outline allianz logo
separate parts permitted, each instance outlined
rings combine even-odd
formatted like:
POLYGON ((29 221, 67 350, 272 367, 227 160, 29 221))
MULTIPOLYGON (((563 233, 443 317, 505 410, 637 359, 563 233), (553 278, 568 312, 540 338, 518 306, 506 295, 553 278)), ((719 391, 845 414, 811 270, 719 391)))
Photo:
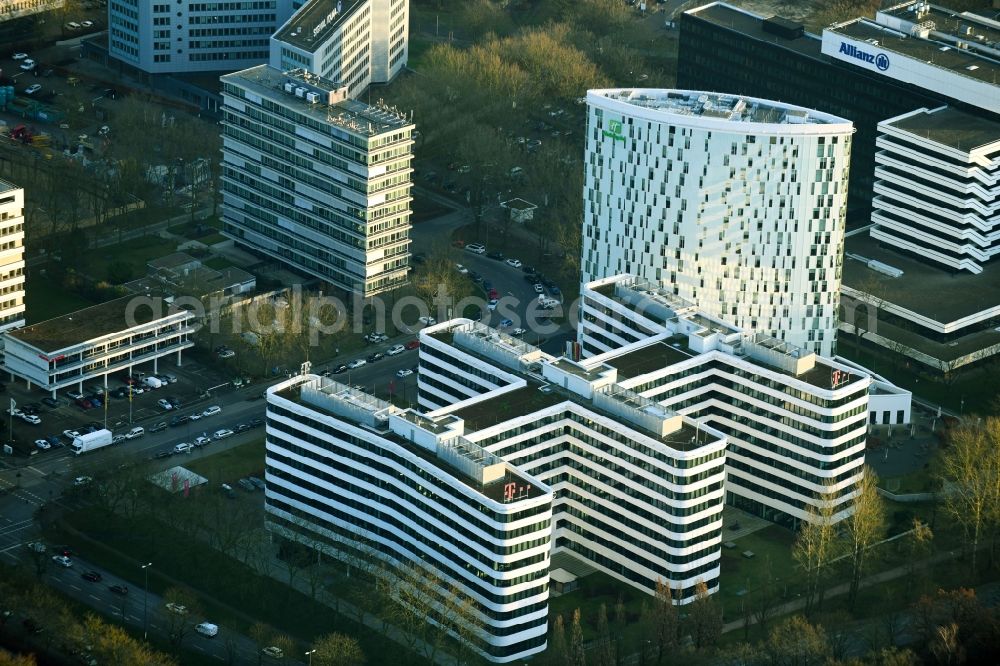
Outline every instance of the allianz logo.
POLYGON ((876 66, 880 71, 886 71, 889 67, 889 58, 883 53, 876 54, 867 52, 860 49, 854 45, 846 42, 842 42, 839 49, 839 52, 848 56, 876 66))

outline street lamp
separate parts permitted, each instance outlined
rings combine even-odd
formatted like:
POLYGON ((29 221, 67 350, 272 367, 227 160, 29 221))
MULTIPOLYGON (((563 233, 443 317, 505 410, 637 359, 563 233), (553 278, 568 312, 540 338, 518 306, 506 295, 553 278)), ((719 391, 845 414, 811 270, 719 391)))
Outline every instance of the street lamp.
POLYGON ((312 654, 316 652, 317 651, 315 648, 311 650, 306 652, 305 655, 310 658, 309 659, 308 664, 309 662, 309 666, 311 666, 312 662, 312 654))
POLYGON ((144 640, 147 640, 147 627, 148 589, 148 568, 152 566, 151 562, 140 566, 144 572, 144 594, 143 617, 144 640))

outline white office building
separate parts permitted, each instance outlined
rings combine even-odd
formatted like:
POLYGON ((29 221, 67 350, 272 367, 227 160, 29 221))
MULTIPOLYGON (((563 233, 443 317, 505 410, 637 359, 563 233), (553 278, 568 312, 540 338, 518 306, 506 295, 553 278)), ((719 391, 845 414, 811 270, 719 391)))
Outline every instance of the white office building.
POLYGON ((23 326, 25 322, 25 298, 24 219, 24 190, 8 182, 0 180, 0 332, 23 326))
POLYGON ((632 276, 615 276, 586 284, 581 295, 580 345, 585 364, 605 362, 617 366, 620 384, 645 399, 723 433, 728 438, 726 491, 729 504, 792 527, 807 517, 807 506, 818 507, 822 493, 833 493, 840 518, 849 514, 856 486, 863 472, 868 422, 909 423, 911 395, 854 364, 822 357, 758 332, 744 332, 704 313, 665 288, 632 276))
POLYGON ((6 0, 0 4, 0 22, 25 17, 44 12, 56 10, 64 7, 67 0, 6 0))
POLYGON ((160 358, 171 357, 176 365, 180 365, 182 351, 193 346, 191 338, 193 314, 187 310, 174 308, 166 301, 154 298, 123 297, 49 320, 8 331, 3 335, 5 348, 4 368, 11 376, 25 380, 28 386, 48 390, 54 398, 57 391, 66 388, 82 391, 84 381, 97 380, 107 387, 109 375, 120 371, 128 374, 138 365, 150 363, 154 373, 158 370, 160 358))
POLYGON ((406 284, 409 268, 413 124, 401 113, 347 99, 344 87, 301 70, 283 72, 265 64, 221 77, 223 85, 223 233, 241 244, 345 291, 365 297, 406 284))
POLYGON ((582 266, 582 282, 627 273, 661 284, 706 312, 744 329, 764 332, 792 345, 829 355, 835 350, 852 127, 851 122, 822 112, 754 98, 683 90, 617 89, 588 91, 582 266))
POLYGON ((408 52, 408 18, 409 0, 313 0, 290 18, 271 38, 270 53, 270 66, 283 70, 300 68, 346 87, 348 96, 355 98, 372 83, 387 83, 406 67, 408 52))
POLYGON ((230 2, 197 2, 193 0, 108 0, 108 50, 110 56, 129 66, 150 74, 232 71, 267 62, 271 36, 306 0, 249 0, 230 2))
POLYGON ((879 123, 871 235, 876 240, 956 271, 982 272, 984 264, 1000 253, 1000 121, 972 115, 951 106, 930 110, 922 108, 879 123))

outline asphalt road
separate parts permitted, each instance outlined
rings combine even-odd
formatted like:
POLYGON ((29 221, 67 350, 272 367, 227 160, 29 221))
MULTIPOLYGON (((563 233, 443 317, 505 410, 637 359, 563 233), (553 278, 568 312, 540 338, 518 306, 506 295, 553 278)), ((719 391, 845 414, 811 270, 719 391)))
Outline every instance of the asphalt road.
MULTIPOLYGON (((257 658, 256 644, 247 636, 233 632, 221 627, 218 635, 210 638, 194 632, 194 626, 201 622, 213 622, 212 617, 188 616, 183 619, 174 616, 166 609, 164 600, 154 593, 146 593, 141 585, 136 586, 134 582, 121 579, 104 570, 76 557, 71 557, 72 566, 67 568, 52 562, 48 564, 42 578, 45 583, 74 599, 141 630, 144 624, 144 608, 146 616, 146 625, 149 633, 169 640, 169 633, 181 624, 187 627, 182 639, 183 646, 228 662, 230 653, 234 656, 233 663, 254 663, 257 658), (102 575, 102 580, 93 583, 82 578, 82 573, 93 570, 102 575), (128 593, 124 595, 111 592, 109 588, 115 585, 122 585, 128 587, 128 593)), ((43 628, 44 618, 35 618, 43 628)))

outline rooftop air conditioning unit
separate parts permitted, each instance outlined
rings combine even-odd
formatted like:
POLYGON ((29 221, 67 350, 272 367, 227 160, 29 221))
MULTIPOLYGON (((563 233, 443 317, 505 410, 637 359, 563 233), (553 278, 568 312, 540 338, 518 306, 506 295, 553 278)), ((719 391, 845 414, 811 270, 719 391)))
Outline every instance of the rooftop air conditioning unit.
POLYGON ((306 98, 308 102, 314 104, 318 102, 319 96, 317 93, 313 92, 306 93, 306 98))
POLYGON ((295 87, 293 83, 291 82, 285 82, 283 87, 285 92, 289 93, 293 93, 295 87))
POLYGON ((302 87, 297 87, 295 90, 295 95, 300 98, 304 97, 306 92, 306 88, 302 87))

